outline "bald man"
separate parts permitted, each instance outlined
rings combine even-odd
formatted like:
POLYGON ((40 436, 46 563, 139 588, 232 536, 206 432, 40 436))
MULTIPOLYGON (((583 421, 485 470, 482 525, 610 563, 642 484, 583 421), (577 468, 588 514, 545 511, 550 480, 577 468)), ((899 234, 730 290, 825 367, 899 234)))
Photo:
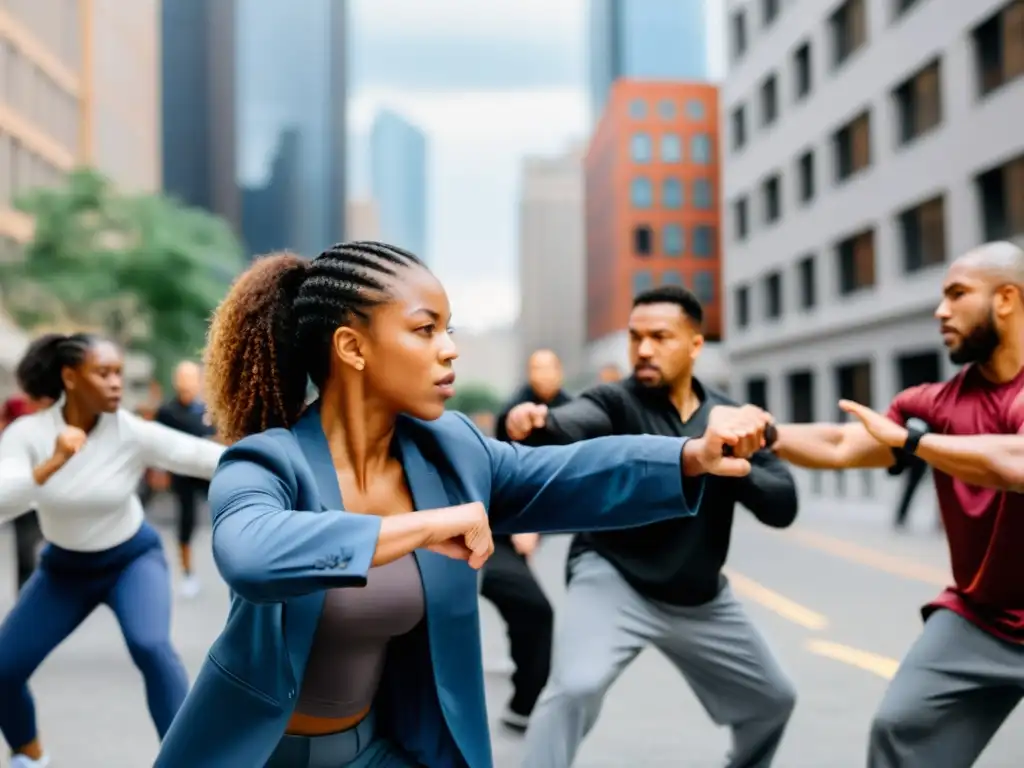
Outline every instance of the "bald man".
MULTIPOLYGON (((495 536, 495 552, 484 567, 481 589, 482 596, 495 605, 507 625, 510 651, 515 669, 512 678, 513 694, 500 721, 509 729, 518 733, 524 732, 550 672, 553 613, 551 606, 530 568, 528 562, 540 540, 538 534, 528 533, 509 536, 495 536)), ((527 366, 527 383, 518 390, 496 420, 495 435, 498 440, 511 441, 505 426, 507 413, 517 404, 531 402, 554 407, 570 400, 562 389, 563 373, 560 360, 552 350, 540 349, 531 354, 527 366)))
MULTIPOLYGON (((175 396, 158 409, 156 420, 169 427, 198 437, 211 437, 215 431, 205 423, 205 408, 200 399, 202 384, 202 372, 199 365, 190 361, 183 361, 176 368, 173 379, 175 396)), ((180 476, 171 476, 171 490, 177 505, 177 529, 182 578, 179 588, 182 597, 192 598, 200 591, 200 584, 194 572, 191 545, 196 522, 197 510, 207 491, 209 485, 202 480, 180 476)))
POLYGON ((902 661, 870 726, 869 768, 928 768, 972 765, 1024 694, 1024 494, 1024 250, 1008 242, 983 245, 956 260, 948 269, 936 315, 951 362, 965 366, 952 380, 913 387, 897 394, 885 416, 856 403, 839 403, 854 419, 844 424, 781 425, 773 450, 794 464, 816 469, 887 468, 896 475, 916 457, 931 465, 950 552, 954 584, 923 608, 924 630, 902 661), (907 424, 916 418, 928 425, 928 433, 907 424))

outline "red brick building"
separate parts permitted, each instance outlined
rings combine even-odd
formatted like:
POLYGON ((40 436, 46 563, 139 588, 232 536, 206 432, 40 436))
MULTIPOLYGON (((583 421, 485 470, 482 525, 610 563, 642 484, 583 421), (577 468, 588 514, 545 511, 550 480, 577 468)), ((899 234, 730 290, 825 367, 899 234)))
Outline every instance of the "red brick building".
POLYGON ((705 333, 709 340, 719 340, 721 332, 718 91, 714 86, 698 83, 619 80, 613 85, 607 107, 593 136, 585 160, 587 283, 587 337, 590 342, 625 328, 634 294, 657 285, 683 284, 697 295, 705 310, 705 333))

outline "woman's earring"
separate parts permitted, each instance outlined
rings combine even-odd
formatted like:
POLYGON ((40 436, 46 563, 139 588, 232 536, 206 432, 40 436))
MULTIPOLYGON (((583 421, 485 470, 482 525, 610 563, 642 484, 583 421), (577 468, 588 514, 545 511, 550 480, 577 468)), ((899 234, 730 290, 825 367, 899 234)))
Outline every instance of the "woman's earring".
POLYGON ((365 364, 363 360, 360 360, 356 361, 356 368, 358 371, 362 371, 364 367, 365 364))

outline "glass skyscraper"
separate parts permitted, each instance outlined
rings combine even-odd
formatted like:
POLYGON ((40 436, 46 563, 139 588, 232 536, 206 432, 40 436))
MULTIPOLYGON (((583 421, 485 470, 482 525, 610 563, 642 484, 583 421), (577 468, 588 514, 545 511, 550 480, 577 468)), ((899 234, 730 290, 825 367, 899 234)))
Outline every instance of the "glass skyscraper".
POLYGON ((371 193, 378 210, 382 240, 411 251, 426 260, 427 179, 427 141, 424 132, 400 115, 385 109, 376 116, 370 138, 371 172, 371 193))
POLYGON ((706 0, 590 0, 589 61, 589 84, 592 121, 596 123, 603 113, 611 83, 620 78, 702 81, 708 79, 708 57, 706 35, 706 0))

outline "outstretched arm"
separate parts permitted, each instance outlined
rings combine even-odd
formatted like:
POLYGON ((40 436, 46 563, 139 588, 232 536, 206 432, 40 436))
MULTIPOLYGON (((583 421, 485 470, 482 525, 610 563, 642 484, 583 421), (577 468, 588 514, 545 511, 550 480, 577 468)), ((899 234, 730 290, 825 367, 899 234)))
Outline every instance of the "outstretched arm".
POLYGON ((207 479, 212 477, 224 452, 224 446, 209 439, 197 437, 166 426, 156 421, 148 421, 132 414, 125 414, 141 448, 145 465, 171 472, 178 475, 207 479))
POLYGON ((777 439, 771 448, 778 457, 797 466, 813 469, 890 468, 896 461, 890 449, 873 438, 860 422, 855 422, 836 424, 821 423, 777 425, 777 439))

